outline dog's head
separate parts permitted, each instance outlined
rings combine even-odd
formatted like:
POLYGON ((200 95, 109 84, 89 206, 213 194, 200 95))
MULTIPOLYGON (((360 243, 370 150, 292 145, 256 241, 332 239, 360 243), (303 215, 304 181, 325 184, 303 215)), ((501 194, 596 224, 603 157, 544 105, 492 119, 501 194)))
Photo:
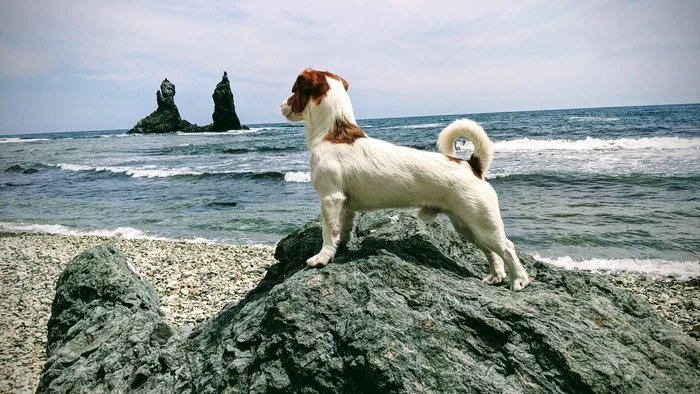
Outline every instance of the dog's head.
POLYGON ((347 81, 341 77, 328 71, 319 71, 309 68, 301 72, 297 78, 292 88, 292 95, 282 103, 281 108, 282 115, 290 121, 295 122, 305 120, 308 116, 308 112, 314 108, 331 104, 323 100, 328 97, 336 95, 346 95, 349 85, 347 81))

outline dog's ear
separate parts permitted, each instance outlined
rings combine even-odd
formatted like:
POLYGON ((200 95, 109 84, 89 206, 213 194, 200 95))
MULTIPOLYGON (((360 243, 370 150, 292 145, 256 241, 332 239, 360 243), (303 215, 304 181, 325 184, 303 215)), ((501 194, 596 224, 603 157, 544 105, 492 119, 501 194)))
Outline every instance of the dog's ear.
POLYGON ((321 101, 330 88, 326 79, 326 75, 324 73, 311 69, 306 69, 298 76, 292 88, 293 95, 289 98, 289 103, 293 112, 301 114, 311 98, 318 103, 321 101))
POLYGON ((304 70, 297 78, 292 88, 293 95, 289 98, 288 102, 291 106, 292 111, 296 113, 302 113, 311 98, 318 104, 330 89, 330 86, 327 78, 332 78, 341 81, 346 91, 349 89, 349 83, 343 78, 327 71, 318 71, 310 68, 304 70))
POLYGON ((311 69, 305 69, 299 76, 297 80, 300 85, 299 87, 304 90, 308 91, 310 95, 314 97, 318 97, 326 93, 329 88, 326 78, 325 73, 321 72, 311 69))
POLYGON ((349 83, 343 78, 339 76, 338 77, 342 83, 346 91, 348 91, 349 87, 349 83))

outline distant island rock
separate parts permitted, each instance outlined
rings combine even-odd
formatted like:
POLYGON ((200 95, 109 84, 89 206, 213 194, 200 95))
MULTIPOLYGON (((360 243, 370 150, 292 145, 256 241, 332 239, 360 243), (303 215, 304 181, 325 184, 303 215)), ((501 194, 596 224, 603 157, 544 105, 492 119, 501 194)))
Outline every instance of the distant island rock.
POLYGON ((230 84, 226 71, 225 70, 222 79, 217 85, 212 96, 214 103, 214 111, 212 115, 213 122, 211 126, 211 130, 219 130, 223 131, 230 130, 238 130, 242 128, 242 126, 235 110, 235 106, 230 84))
POLYGON ((222 79, 217 85, 212 96, 214 103, 214 111, 212 115, 213 123, 205 126, 199 126, 182 119, 174 102, 175 86, 166 78, 161 85, 161 89, 157 93, 158 108, 150 115, 140 120, 128 133, 166 133, 179 131, 186 132, 223 132, 231 130, 248 130, 247 126, 241 124, 236 111, 232 92, 226 70, 224 72, 222 79))
POLYGON ((165 78, 161 84, 160 89, 156 93, 157 103, 158 107, 155 111, 146 117, 141 119, 132 129, 127 132, 128 134, 137 133, 166 133, 178 131, 187 128, 192 127, 192 124, 182 119, 174 100, 176 92, 174 84, 165 78))

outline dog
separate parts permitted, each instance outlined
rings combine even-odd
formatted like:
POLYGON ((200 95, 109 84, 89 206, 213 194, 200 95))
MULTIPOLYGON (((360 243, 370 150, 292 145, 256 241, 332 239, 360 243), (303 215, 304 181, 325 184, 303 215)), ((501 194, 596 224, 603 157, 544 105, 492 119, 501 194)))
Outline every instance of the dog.
POLYGON ((429 222, 441 213, 446 214, 456 231, 483 251, 490 265, 490 274, 483 279, 486 284, 497 285, 505 281, 504 260, 509 272, 509 288, 519 291, 530 284, 530 278, 516 255, 513 243, 506 238, 495 191, 483 178, 492 161, 493 151, 491 142, 482 127, 468 119, 456 120, 440 132, 437 143, 438 152, 428 152, 400 146, 369 137, 357 124, 348 93, 349 84, 345 79, 331 72, 305 69, 298 76, 292 88, 292 95, 281 104, 282 115, 291 122, 305 121, 307 147, 310 152, 310 174, 311 182, 320 199, 323 242, 320 252, 307 260, 310 267, 323 267, 333 258, 339 246, 343 246, 350 240, 356 212, 388 208, 419 207, 418 217, 429 222), (455 140, 465 136, 475 147, 469 161, 455 158, 455 140))

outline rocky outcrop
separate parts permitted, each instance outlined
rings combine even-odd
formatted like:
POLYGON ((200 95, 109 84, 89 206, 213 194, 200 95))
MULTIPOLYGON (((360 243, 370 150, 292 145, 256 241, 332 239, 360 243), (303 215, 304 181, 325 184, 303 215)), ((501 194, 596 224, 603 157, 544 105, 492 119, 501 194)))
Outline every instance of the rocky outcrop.
POLYGON ((214 103, 214 111, 212 115, 213 123, 208 125, 202 126, 193 125, 182 130, 185 132, 223 132, 231 130, 249 130, 247 126, 241 124, 235 110, 233 95, 228 77, 225 70, 222 79, 217 85, 212 96, 214 103))
POLYGON ((178 131, 192 127, 192 124, 181 118, 179 111, 174 100, 175 92, 175 85, 166 78, 161 84, 160 89, 156 92, 157 104, 157 109, 148 116, 140 120, 128 133, 166 133, 178 131))
POLYGON ((213 123, 205 126, 199 126, 182 119, 174 101, 175 87, 167 78, 162 82, 160 90, 156 92, 158 108, 153 113, 139 121, 128 133, 166 133, 179 131, 186 132, 223 132, 231 130, 248 130, 247 126, 241 124, 235 110, 234 100, 227 74, 225 70, 222 79, 217 85, 212 96, 214 102, 213 123))
POLYGON ((228 305, 219 314, 191 330, 178 330, 161 316, 155 294, 118 251, 108 245, 95 248, 74 259, 59 278, 50 321, 46 363, 37 393, 90 392, 176 393, 416 393, 474 392, 485 393, 687 393, 700 391, 700 344, 672 327, 632 293, 612 287, 603 276, 555 269, 524 255, 520 257, 535 281, 520 293, 483 284, 479 278, 487 273, 486 261, 477 249, 466 243, 442 222, 424 224, 408 213, 385 211, 359 216, 352 243, 324 269, 308 269, 303 262, 320 248, 321 230, 317 220, 296 231, 280 242, 275 253, 279 263, 271 267, 262 282, 241 303, 228 305))
POLYGON ((34 174, 40 172, 35 168, 24 168, 19 165, 13 165, 7 168, 6 168, 4 172, 11 173, 34 174))
POLYGON ((217 85, 212 96, 214 103, 213 122, 211 126, 212 130, 217 131, 238 130, 242 128, 240 121, 236 113, 233 96, 231 89, 229 79, 225 70, 222 79, 217 85))

